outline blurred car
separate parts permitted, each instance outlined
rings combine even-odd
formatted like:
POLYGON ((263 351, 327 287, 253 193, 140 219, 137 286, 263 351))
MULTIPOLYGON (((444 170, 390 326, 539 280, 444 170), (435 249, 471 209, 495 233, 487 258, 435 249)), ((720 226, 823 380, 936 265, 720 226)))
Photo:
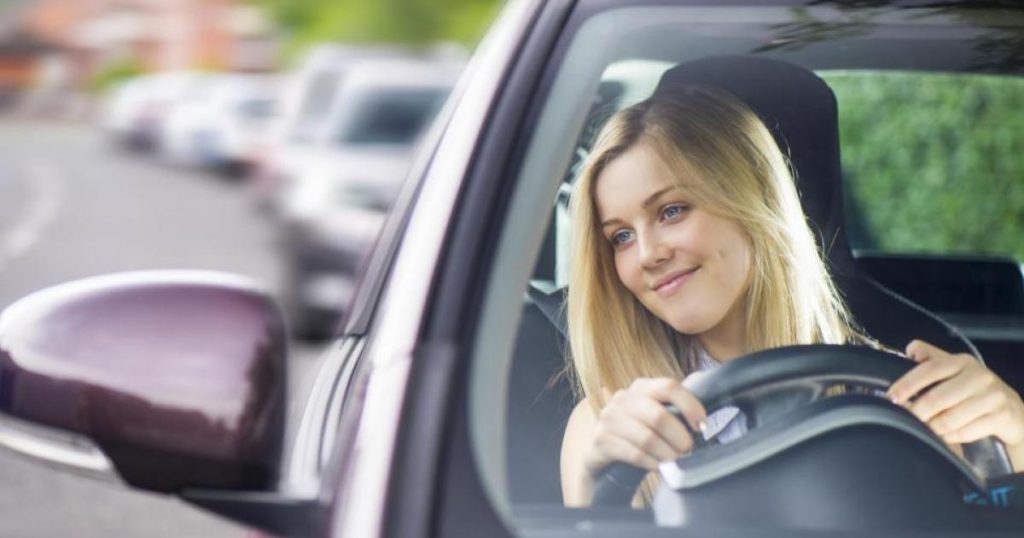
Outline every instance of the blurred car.
POLYGON ((275 77, 264 75, 219 74, 211 75, 171 108, 162 126, 161 149, 164 157, 175 164, 206 167, 236 175, 243 175, 254 164, 275 113, 279 81, 275 77))
POLYGON ((964 345, 1021 392, 1024 300, 1018 217, 1021 126, 1017 101, 1024 88, 1024 9, 1011 4, 882 2, 763 2, 754 7, 699 1, 636 0, 512 1, 475 57, 418 154, 370 259, 347 321, 328 350, 306 401, 306 411, 293 439, 283 439, 285 322, 269 293, 235 277, 208 274, 154 273, 113 276, 46 289, 7 308, 0 318, 0 445, 50 463, 121 480, 138 489, 167 493, 229 518, 284 536, 636 537, 1020 536, 1024 475, 1013 474, 992 438, 965 445, 962 459, 907 411, 874 395, 906 361, 858 347, 780 348, 724 365, 745 388, 710 372, 702 388, 749 410, 774 401, 777 413, 738 440, 662 466, 676 471, 651 509, 634 510, 627 505, 568 508, 561 504, 557 463, 561 431, 575 400, 563 375, 565 338, 559 314, 564 283, 564 193, 604 117, 652 91, 650 70, 665 76, 682 66, 706 84, 725 85, 756 104, 789 150, 805 208, 859 324, 887 345, 899 346, 920 330, 964 345), (867 225, 875 243, 850 244, 845 229, 867 225), (836 382, 870 390, 835 394, 821 389, 836 382), (631 77, 625 63, 643 63, 643 76, 631 77), (761 98, 786 104, 769 116, 761 98), (957 211, 919 210, 928 201, 957 211), (986 202, 956 205, 963 197, 980 195, 986 202), (982 175, 974 166, 1000 166, 982 175))
POLYGON ((443 104, 463 67, 459 63, 393 59, 353 61, 331 100, 335 105, 326 118, 325 138, 306 149, 301 173, 283 186, 280 216, 287 277, 283 291, 287 314, 296 335, 307 338, 329 337, 352 298, 364 257, 370 250, 405 177, 417 142, 443 104))
POLYGON ((324 138, 325 123, 332 108, 338 84, 343 78, 350 64, 364 58, 377 58, 400 57, 408 53, 393 47, 371 47, 332 45, 321 45, 311 50, 298 69, 288 75, 282 91, 279 116, 275 119, 267 135, 263 140, 259 158, 251 182, 252 190, 260 206, 269 207, 279 193, 281 178, 291 177, 305 160, 305 149, 324 138))
POLYGON ((105 97, 101 111, 100 120, 100 125, 107 137, 111 139, 115 144, 128 147, 144 143, 136 132, 136 128, 142 116, 146 97, 146 77, 135 77, 122 82, 111 89, 105 97))
POLYGON ((100 121, 101 127, 115 143, 137 150, 154 150, 159 148, 163 142, 162 136, 163 124, 169 112, 181 103, 201 97, 209 80, 209 75, 197 72, 177 71, 144 75, 125 81, 110 93, 102 109, 100 121))
POLYGON ((337 109, 338 86, 346 79, 349 69, 354 65, 367 60, 405 59, 457 63, 464 62, 464 51, 459 47, 442 45, 419 51, 393 46, 321 45, 310 52, 297 70, 287 76, 288 81, 284 86, 279 114, 263 143, 250 185, 258 206, 271 212, 276 211, 286 184, 306 172, 312 155, 330 134, 328 122, 337 109))

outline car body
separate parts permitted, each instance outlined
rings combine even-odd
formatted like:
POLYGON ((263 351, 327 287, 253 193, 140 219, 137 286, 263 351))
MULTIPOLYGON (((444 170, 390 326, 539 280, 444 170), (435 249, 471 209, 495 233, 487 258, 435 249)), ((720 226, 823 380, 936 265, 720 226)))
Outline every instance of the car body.
POLYGON ((114 139, 116 143, 124 145, 131 145, 135 143, 135 129, 143 110, 145 91, 145 79, 141 77, 135 77, 119 84, 110 89, 104 100, 100 120, 101 127, 110 138, 114 139))
POLYGON ((210 75, 191 71, 169 71, 143 75, 127 80, 113 90, 108 97, 100 118, 101 128, 117 143, 134 149, 147 150, 158 149, 162 141, 163 122, 171 110, 181 103, 202 95, 210 75))
POLYGON ((443 104, 463 67, 461 63, 400 59, 355 61, 349 66, 333 100, 335 104, 326 121, 329 134, 306 149, 301 172, 283 185, 279 213, 281 235, 280 244, 286 261, 287 273, 284 293, 288 316, 295 333, 303 337, 322 338, 330 337, 353 296, 365 255, 369 253, 404 180, 419 140, 443 104))
MULTIPOLYGON (((263 142, 251 183, 252 190, 259 205, 272 209, 279 199, 284 183, 303 173, 310 153, 316 153, 315 147, 322 144, 328 135, 328 121, 336 107, 335 100, 339 83, 343 81, 349 68, 360 61, 408 58, 414 58, 418 55, 404 48, 385 46, 322 45, 312 49, 297 69, 288 75, 281 98, 280 113, 263 142)), ((426 53, 426 58, 459 57, 459 52, 443 49, 426 53)))
MULTIPOLYGON (((325 356, 294 437, 280 458, 281 424, 261 396, 274 394, 283 357, 280 316, 248 285, 186 275, 143 276, 52 290, 8 308, 0 322, 0 408, 4 416, 59 430, 96 443, 113 468, 139 488, 170 492, 215 512, 287 536, 792 536, 873 535, 1016 536, 1022 530, 1019 508, 1003 506, 1008 489, 971 490, 1017 478, 976 474, 913 420, 874 396, 864 395, 849 424, 866 424, 865 417, 887 417, 868 438, 830 418, 818 425, 845 436, 838 447, 812 432, 798 445, 762 451, 754 438, 741 452, 757 463, 713 478, 722 491, 691 490, 701 510, 673 519, 626 507, 563 508, 558 497, 557 447, 571 395, 553 393, 550 381, 561 365, 557 291, 564 286, 564 195, 603 117, 649 91, 672 66, 730 56, 778 61, 820 74, 838 95, 840 119, 843 130, 847 197, 846 219, 830 223, 843 229, 874 223, 873 234, 912 230, 902 244, 852 232, 849 264, 873 276, 868 284, 894 298, 878 279, 943 315, 900 300, 871 319, 873 327, 898 329, 897 310, 909 311, 967 338, 1004 379, 1021 391, 1021 258, 1011 246, 996 257, 982 239, 1020 235, 1013 220, 990 209, 1019 194, 1017 177, 967 221, 964 205, 944 220, 934 211, 920 229, 898 219, 914 208, 913 199, 986 191, 979 174, 967 174, 962 190, 942 187, 946 177, 966 165, 953 152, 992 131, 999 134, 992 165, 1015 162, 1021 125, 1001 106, 994 123, 978 123, 992 104, 1021 94, 1021 9, 1003 5, 783 2, 769 4, 668 1, 512 1, 478 52, 411 168, 357 291, 349 317, 325 356), (162 372, 222 385, 217 408, 234 411, 221 425, 235 450, 208 445, 189 451, 187 436, 166 405, 132 417, 103 412, 118 393, 137 390, 98 355, 77 367, 83 342, 119 329, 118 356, 144 362, 147 349, 173 346, 252 375, 192 374, 169 355, 147 363, 148 374, 162 372), (924 135, 901 147, 887 137, 879 169, 860 151, 882 136, 870 126, 908 125, 899 112, 916 104, 924 135), (191 328, 238 319, 199 336, 233 330, 244 345, 227 349, 181 330, 161 340, 158 328, 184 315, 191 328), (935 95, 980 88, 986 92, 944 128, 935 95), (984 256, 956 251, 934 239, 944 229, 967 233, 967 248, 989 252, 984 256), (215 472, 207 475, 168 463, 167 446, 180 456, 192 454, 215 472), (928 167, 913 160, 913 176, 886 174, 914 156, 955 156, 928 167), (78 390, 54 410, 41 403, 61 391, 61 382, 78 390), (753 498, 724 477, 755 478, 762 479, 753 498), (160 296, 183 298, 173 315, 150 305, 160 296), (865 176, 889 181, 866 189, 853 182, 865 176), (948 138, 953 147, 939 152, 922 144, 948 138), (932 250, 893 253, 907 244, 932 250), (622 62, 641 62, 642 77, 622 62), (844 466, 866 456, 872 466, 844 466), (982 125, 962 139, 966 123, 982 125), (894 476, 893 489, 873 487, 894 476)), ((212 416, 213 402, 172 395, 174 405, 212 416)), ((807 209, 820 225, 836 213, 828 204, 807 209)), ((829 111, 808 112, 797 95, 796 116, 813 123, 829 111)), ((839 177, 838 147, 832 147, 831 165, 839 177)), ((21 452, 48 457, 32 445, 20 445, 21 452)), ((772 93, 747 81, 747 93, 772 93)), ((994 172, 983 179, 1001 182, 1008 172, 994 172)), ((809 148, 794 142, 792 159, 809 148)))
POLYGON ((212 74, 186 98, 175 104, 168 113, 162 126, 161 143, 162 156, 174 164, 189 166, 199 166, 227 172, 242 173, 253 164, 274 116, 279 81, 268 75, 212 74))

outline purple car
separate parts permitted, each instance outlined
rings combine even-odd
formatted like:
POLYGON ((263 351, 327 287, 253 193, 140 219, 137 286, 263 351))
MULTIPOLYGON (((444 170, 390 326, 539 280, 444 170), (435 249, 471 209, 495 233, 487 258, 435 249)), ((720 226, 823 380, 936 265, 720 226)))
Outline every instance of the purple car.
POLYGON ((655 503, 640 510, 629 505, 643 475, 626 466, 605 469, 592 507, 564 506, 558 460, 566 422, 578 399, 564 373, 567 342, 563 301, 567 283, 570 193, 598 132, 609 116, 678 81, 728 91, 761 116, 795 172, 802 209, 856 323, 883 345, 901 350, 911 337, 975 355, 1019 393, 1024 387, 1024 280, 1021 273, 1024 158, 1024 6, 1006 2, 611 0, 525 0, 510 2, 457 85, 419 152, 309 393, 286 395, 286 323, 274 298, 254 284, 229 275, 188 272, 133 273, 80 281, 37 292, 10 306, 0 315, 0 446, 81 472, 118 477, 129 487, 171 495, 245 525, 278 536, 387 537, 948 536, 1019 536, 1024 530, 1024 483, 998 438, 967 442, 959 455, 912 415, 879 395, 908 369, 906 362, 861 346, 781 347, 738 359, 686 386, 708 407, 733 405, 745 414, 748 432, 729 444, 712 444, 664 465, 655 503), (302 421, 284 433, 287 400, 302 401, 302 421))

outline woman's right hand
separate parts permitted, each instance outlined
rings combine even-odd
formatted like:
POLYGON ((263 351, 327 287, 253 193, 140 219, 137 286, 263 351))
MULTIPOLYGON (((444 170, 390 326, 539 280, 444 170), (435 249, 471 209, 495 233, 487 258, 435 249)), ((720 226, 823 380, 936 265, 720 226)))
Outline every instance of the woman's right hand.
POLYGON ((677 407, 695 432, 703 431, 706 419, 706 411, 700 401, 677 380, 670 378, 641 378, 636 380, 626 389, 606 395, 606 403, 599 415, 592 441, 584 459, 585 469, 592 479, 596 479, 604 468, 613 462, 620 461, 651 471, 656 470, 659 463, 676 459, 693 451, 694 442, 686 427, 666 408, 666 403, 677 407))

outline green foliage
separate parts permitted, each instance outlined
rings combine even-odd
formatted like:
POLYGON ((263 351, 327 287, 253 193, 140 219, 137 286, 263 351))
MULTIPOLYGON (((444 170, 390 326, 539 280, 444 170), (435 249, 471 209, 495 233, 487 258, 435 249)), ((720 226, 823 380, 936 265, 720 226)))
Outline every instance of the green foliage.
POLYGON ((101 93, 121 82, 128 79, 136 77, 145 73, 145 69, 136 61, 132 59, 118 61, 109 63, 97 72, 90 82, 89 86, 91 91, 95 93, 101 93))
POLYGON ((865 246, 892 252, 924 252, 1004 255, 1024 261, 1024 150, 1024 80, 1014 77, 942 74, 836 72, 823 75, 836 94, 839 103, 843 164, 851 196, 866 220, 867 232, 877 244, 865 246))
POLYGON ((500 0, 250 0, 266 7, 287 33, 286 57, 294 58, 313 44, 330 41, 362 43, 397 43, 416 47, 443 41, 455 41, 472 47, 482 36, 502 5, 500 0))

